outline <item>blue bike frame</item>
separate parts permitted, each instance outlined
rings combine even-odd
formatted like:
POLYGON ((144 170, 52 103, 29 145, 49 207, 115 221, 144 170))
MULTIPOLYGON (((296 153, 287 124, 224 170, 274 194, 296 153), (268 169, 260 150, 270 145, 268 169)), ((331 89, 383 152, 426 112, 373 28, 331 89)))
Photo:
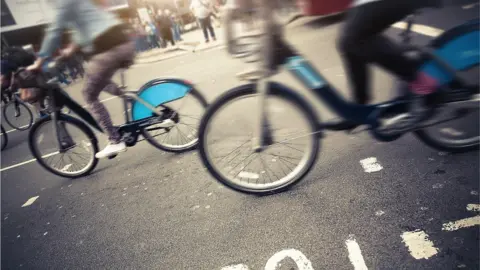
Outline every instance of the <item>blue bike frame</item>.
MULTIPOLYGON (((461 25, 446 32, 440 36, 431 43, 434 47, 434 51, 424 48, 409 46, 408 50, 419 51, 429 59, 421 67, 422 70, 438 80, 442 84, 448 84, 456 80, 461 86, 465 85, 457 71, 464 70, 479 63, 479 43, 480 39, 479 28, 479 20, 474 20, 461 25)), ((360 124, 365 124, 371 127, 377 127, 378 123, 376 113, 379 109, 395 107, 399 110, 405 110, 407 105, 406 101, 389 101, 384 103, 371 105, 363 105, 347 102, 308 61, 301 56, 298 56, 287 48, 287 54, 285 58, 285 63, 288 70, 308 88, 312 90, 317 96, 325 101, 333 111, 344 118, 360 124)))

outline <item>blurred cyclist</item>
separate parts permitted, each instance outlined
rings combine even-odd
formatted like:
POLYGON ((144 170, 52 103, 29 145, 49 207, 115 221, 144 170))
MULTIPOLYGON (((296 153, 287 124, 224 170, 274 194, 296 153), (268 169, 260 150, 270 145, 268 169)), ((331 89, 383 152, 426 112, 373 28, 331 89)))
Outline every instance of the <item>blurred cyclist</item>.
MULTIPOLYGON (((367 63, 375 63, 396 75, 407 83, 413 95, 412 106, 410 110, 410 123, 417 123, 423 120, 426 110, 424 104, 426 96, 434 92, 438 86, 436 80, 427 74, 418 71, 418 62, 405 56, 402 46, 381 33, 393 24, 401 20, 418 9, 438 5, 437 0, 355 0, 348 13, 344 28, 338 41, 338 48, 341 53, 347 74, 349 78, 355 101, 360 104, 367 104, 370 100, 369 90, 370 86, 370 72, 367 63)), ((340 129, 353 129, 358 124, 344 120, 338 123, 340 129)))
POLYGON ((126 67, 132 63, 135 55, 135 46, 126 33, 126 27, 112 14, 103 8, 100 0, 56 0, 57 13, 47 32, 36 62, 27 69, 32 70, 37 70, 41 68, 43 62, 50 57, 60 45, 63 32, 67 28, 74 29, 78 44, 73 43, 61 53, 66 57, 73 55, 80 47, 90 57, 86 73, 86 80, 83 91, 83 95, 93 115, 108 136, 109 142, 105 149, 95 154, 97 158, 104 158, 120 152, 126 151, 126 147, 116 127, 114 127, 109 114, 105 107, 99 100, 99 93, 104 90, 114 95, 120 95, 119 87, 110 79, 118 69, 126 67))

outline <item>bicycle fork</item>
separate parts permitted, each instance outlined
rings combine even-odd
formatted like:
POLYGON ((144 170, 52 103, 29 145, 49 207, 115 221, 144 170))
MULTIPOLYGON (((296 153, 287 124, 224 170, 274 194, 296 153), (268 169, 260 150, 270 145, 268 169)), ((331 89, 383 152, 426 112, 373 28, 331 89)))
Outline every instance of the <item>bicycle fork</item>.
POLYGON ((269 83, 267 78, 263 78, 256 82, 256 88, 258 97, 257 112, 257 123, 254 124, 255 127, 253 132, 254 132, 252 140, 252 147, 255 152, 262 152, 266 146, 271 144, 273 140, 272 139, 268 117, 266 112, 268 91, 269 83))

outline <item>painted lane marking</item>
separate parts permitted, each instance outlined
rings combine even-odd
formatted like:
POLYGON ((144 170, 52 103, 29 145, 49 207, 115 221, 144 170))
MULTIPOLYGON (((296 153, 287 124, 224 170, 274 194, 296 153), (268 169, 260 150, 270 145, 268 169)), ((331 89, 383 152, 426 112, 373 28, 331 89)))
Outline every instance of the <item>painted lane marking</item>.
POLYGON ((349 239, 346 240, 345 244, 346 244, 349 255, 349 259, 352 264, 353 265, 355 270, 368 270, 362 255, 361 252, 360 247, 352 234, 351 236, 350 234, 349 239))
POLYGON ((401 236, 411 255, 413 257, 418 260, 419 259, 428 259, 438 253, 438 249, 434 247, 433 242, 428 239, 428 235, 423 231, 416 231, 404 232, 401 236))
POLYGON ((470 9, 478 5, 480 3, 471 3, 473 4, 464 5, 463 4, 462 9, 470 9))
MULTIPOLYGON (((32 162, 36 161, 36 159, 32 159, 24 162, 19 163, 8 167, 0 169, 0 172, 6 171, 11 169, 25 165, 32 162)), ((57 154, 59 153, 58 151, 53 153, 52 153, 42 156, 42 158, 46 158, 57 154)))
POLYGON ((27 200, 22 206, 23 207, 27 207, 33 204, 39 197, 40 196, 36 196, 34 197, 33 197, 27 200))
POLYGON ((383 169, 383 168, 380 164, 375 157, 372 157, 361 160, 360 159, 360 164, 361 164, 365 172, 369 173, 376 172, 377 172, 383 169))
MULTIPOLYGON (((415 32, 426 36, 434 37, 438 36, 444 32, 443 30, 429 26, 417 24, 413 24, 411 29, 415 32)), ((392 25, 395 28, 401 29, 405 30, 407 27, 407 23, 405 22, 398 22, 392 25)))
POLYGON ((466 228, 471 227, 476 225, 480 225, 480 216, 474 216, 476 217, 471 217, 443 224, 442 229, 444 231, 454 231, 462 228, 466 228))
POLYGON ((253 179, 259 179, 259 175, 256 173, 249 172, 243 171, 241 171, 238 176, 242 178, 253 179))
POLYGON ((249 270, 249 267, 247 265, 241 264, 237 264, 239 265, 233 265, 224 267, 220 270, 249 270))
POLYGON ((445 134, 447 135, 456 136, 460 136, 464 134, 463 132, 456 130, 452 128, 442 128, 440 131, 445 134))
POLYGON ((65 172, 74 164, 69 163, 71 164, 66 164, 68 165, 64 166, 64 168, 63 168, 59 171, 65 172))
POLYGON ((276 270, 284 259, 289 258, 293 260, 296 263, 298 270, 313 270, 313 268, 312 264, 306 257, 303 253, 295 249, 288 249, 278 252, 271 257, 267 262, 264 269, 267 270, 276 270))
POLYGON ((466 211, 470 211, 479 212, 480 210, 480 204, 468 204, 466 208, 468 210, 466 211))

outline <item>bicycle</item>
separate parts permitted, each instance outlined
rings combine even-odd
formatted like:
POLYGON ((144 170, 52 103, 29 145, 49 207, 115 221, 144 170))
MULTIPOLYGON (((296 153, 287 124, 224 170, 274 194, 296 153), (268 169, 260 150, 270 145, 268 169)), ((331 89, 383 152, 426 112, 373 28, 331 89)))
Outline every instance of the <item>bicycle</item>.
POLYGON ((13 128, 16 130, 23 131, 28 129, 32 126, 33 122, 33 115, 31 110, 26 103, 21 100, 18 93, 12 91, 11 87, 2 93, 2 100, 4 104, 2 112, 6 122, 13 128))
POLYGON ((3 151, 7 145, 8 143, 8 137, 6 132, 3 126, 4 125, 0 125, 1 133, 1 150, 3 151))
MULTIPOLYGON (((227 51, 235 57, 252 59, 253 54, 260 52, 265 67, 259 71, 243 74, 241 78, 252 82, 232 89, 220 96, 212 103, 202 119, 199 131, 199 149, 201 160, 213 177, 223 185, 239 192, 262 195, 284 191, 296 184, 310 171, 316 161, 321 139, 325 130, 337 130, 334 125, 322 124, 310 102, 306 100, 294 90, 277 82, 269 82, 269 76, 275 73, 280 66, 284 65, 289 72, 341 117, 367 126, 370 133, 376 140, 387 142, 393 141, 412 131, 422 142, 435 149, 452 152, 462 152, 478 149, 480 138, 477 134, 467 138, 465 134, 445 135, 441 129, 439 137, 432 129, 445 123, 468 116, 479 108, 478 64, 479 60, 479 19, 464 23, 447 31, 433 40, 425 47, 417 47, 410 44, 411 30, 414 20, 413 16, 409 18, 407 28, 402 34, 406 53, 415 52, 422 57, 424 71, 440 80, 443 86, 430 102, 431 113, 428 120, 417 126, 405 126, 405 117, 409 103, 409 97, 399 98, 378 104, 370 105, 361 105, 350 103, 342 98, 337 91, 306 59, 301 56, 274 30, 280 27, 273 18, 272 8, 264 8, 261 14, 267 27, 263 36, 265 43, 263 47, 256 47, 245 40, 259 38, 259 34, 233 37, 232 22, 227 19, 227 51), (257 107, 257 116, 253 125, 245 124, 245 109, 257 107), (218 120, 228 106, 233 108, 235 104, 241 112, 238 118, 228 114, 228 119, 218 120), (242 134, 231 134, 228 124, 241 127, 242 134), (286 132, 287 127, 304 125, 290 133, 286 132), (221 130, 213 132, 215 122, 221 122, 221 130), (441 118, 441 114, 451 108, 453 112, 441 118), (473 74, 470 79, 467 72, 473 70, 473 74), (246 105, 250 97, 254 104, 246 105), (280 128, 272 128, 275 122, 280 128), (247 150, 239 150, 246 145, 247 150), (284 116, 277 116, 284 112, 284 116)), ((238 16, 240 12, 233 10, 228 14, 238 16)))
MULTIPOLYGON (((40 73, 36 74, 21 70, 17 74, 22 85, 33 86, 43 89, 50 98, 51 106, 55 108, 51 114, 42 118, 34 124, 30 130, 28 138, 30 151, 39 164, 51 173, 62 177, 75 178, 87 175, 97 166, 98 160, 95 156, 99 149, 98 141, 91 127, 98 131, 103 132, 98 124, 86 110, 67 95, 61 88, 56 78, 45 80, 40 73), (60 110, 64 105, 77 114, 79 118, 64 114, 60 110), (40 147, 46 147, 43 152, 40 147), (48 138, 53 141, 47 142, 48 138)), ((125 114, 125 123, 117 127, 119 132, 128 147, 134 147, 139 140, 140 134, 152 145, 159 149, 170 152, 183 152, 195 148, 198 143, 197 132, 198 126, 188 121, 200 120, 199 116, 178 112, 185 104, 189 97, 198 102, 201 112, 208 106, 205 99, 192 84, 184 80, 176 79, 155 79, 148 82, 137 91, 126 91, 124 71, 120 71, 121 84, 120 88, 125 114), (176 134, 182 137, 172 142, 166 140, 176 134), (179 126, 190 128, 187 133, 183 133, 179 126), (176 103, 180 103, 180 108, 173 108, 176 103), (163 140, 157 140, 158 136, 163 136, 163 140)), ((110 160, 117 155, 111 155, 110 160)), ((129 63, 123 66, 127 68, 129 63)))

